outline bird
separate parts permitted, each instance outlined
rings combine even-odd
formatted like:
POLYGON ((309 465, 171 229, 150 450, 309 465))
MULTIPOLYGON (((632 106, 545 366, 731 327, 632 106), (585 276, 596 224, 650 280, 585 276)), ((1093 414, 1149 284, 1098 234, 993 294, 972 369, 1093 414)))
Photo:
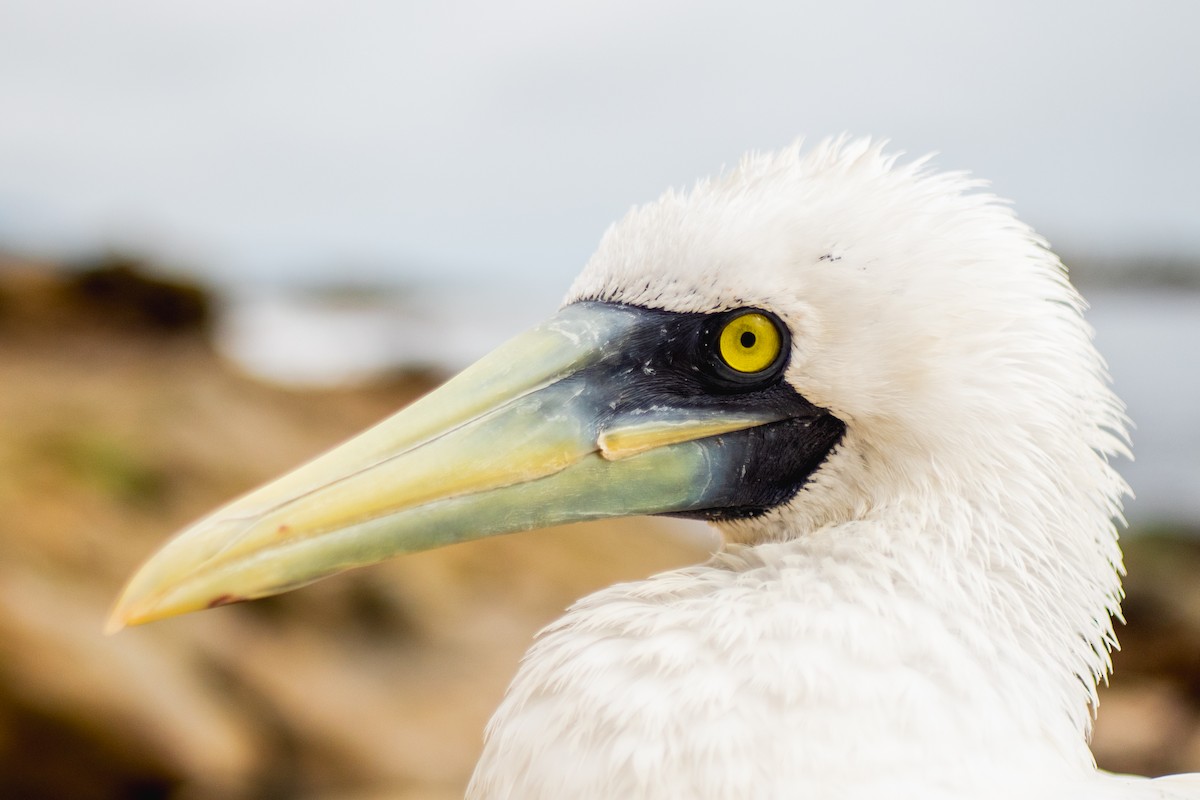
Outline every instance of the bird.
POLYGON ((928 157, 905 161, 881 140, 840 137, 747 155, 732 168, 633 209, 607 230, 558 312, 376 427, 217 511, 180 533, 140 567, 114 606, 111 628, 282 592, 349 568, 449 543, 579 520, 655 514, 707 519, 723 542, 707 562, 604 589, 578 601, 536 638, 485 733, 485 746, 466 795, 471 798, 696 798, 1200 798, 1200 774, 1151 779, 1100 772, 1087 745, 1100 683, 1111 671, 1123 571, 1117 528, 1127 487, 1112 462, 1129 451, 1127 420, 1062 262, 1010 206, 968 173, 937 171, 928 157))

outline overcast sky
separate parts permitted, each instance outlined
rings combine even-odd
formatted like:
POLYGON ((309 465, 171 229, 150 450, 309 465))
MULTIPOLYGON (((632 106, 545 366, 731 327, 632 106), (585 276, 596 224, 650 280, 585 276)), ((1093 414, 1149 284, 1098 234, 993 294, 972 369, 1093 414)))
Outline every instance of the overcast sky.
POLYGON ((762 0, 735 2, 331 2, 0 0, 0 246, 61 253, 104 245, 140 249, 219 278, 312 276, 338 267, 362 275, 513 275, 568 284, 609 222, 636 203, 734 162, 742 152, 845 131, 882 136, 912 155, 939 150, 938 165, 982 174, 1061 249, 1076 253, 1200 254, 1200 2, 791 2, 762 0))

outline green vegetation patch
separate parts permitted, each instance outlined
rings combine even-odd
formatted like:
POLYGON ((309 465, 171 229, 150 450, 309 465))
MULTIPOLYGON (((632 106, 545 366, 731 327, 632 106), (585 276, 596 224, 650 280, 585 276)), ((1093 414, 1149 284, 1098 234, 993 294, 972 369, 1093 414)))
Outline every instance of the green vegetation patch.
POLYGON ((61 431, 47 438, 40 449, 53 466, 61 468, 75 481, 86 485, 125 505, 140 506, 158 506, 165 498, 168 482, 166 472, 153 464, 130 442, 105 432, 85 430, 61 431))

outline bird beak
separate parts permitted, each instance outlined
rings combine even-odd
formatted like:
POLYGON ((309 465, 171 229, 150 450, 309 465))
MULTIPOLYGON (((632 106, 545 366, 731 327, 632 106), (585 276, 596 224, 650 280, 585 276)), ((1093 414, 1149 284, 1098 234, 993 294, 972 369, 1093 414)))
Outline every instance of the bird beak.
POLYGON ((772 409, 679 407, 635 400, 641 372, 623 354, 629 342, 649 337, 643 309, 597 303, 569 305, 545 323, 508 342, 426 397, 317 459, 227 505, 179 534, 146 562, 128 584, 111 613, 110 630, 217 605, 275 594, 347 569, 377 562, 391 556, 481 537, 582 520, 642 514, 696 511, 711 507, 716 488, 736 474, 746 453, 722 435, 781 420, 783 412, 772 409))

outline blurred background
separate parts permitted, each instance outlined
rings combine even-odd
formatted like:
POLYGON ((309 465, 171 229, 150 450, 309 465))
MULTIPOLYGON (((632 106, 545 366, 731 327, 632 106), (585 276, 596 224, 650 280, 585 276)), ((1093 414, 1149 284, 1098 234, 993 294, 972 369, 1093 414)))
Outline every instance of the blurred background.
POLYGON ((278 597, 102 637, 106 608, 136 564, 186 521, 398 408, 503 339, 550 314, 607 225, 631 206, 732 164, 745 152, 846 132, 890 138, 891 148, 985 177, 1054 245, 1092 305, 1090 318, 1134 423, 1137 463, 1122 465, 1138 496, 1128 504, 1126 625, 1112 685, 1103 692, 1094 745, 1102 767, 1129 772, 1200 770, 1200 114, 1200 6, 1187 2, 786 2, 373 3, 0 0, 0 796, 28 798, 446 798, 460 795, 480 746, 481 730, 535 630, 592 588, 702 559, 717 544, 704 527, 647 519, 524 534, 413 556, 278 597))

